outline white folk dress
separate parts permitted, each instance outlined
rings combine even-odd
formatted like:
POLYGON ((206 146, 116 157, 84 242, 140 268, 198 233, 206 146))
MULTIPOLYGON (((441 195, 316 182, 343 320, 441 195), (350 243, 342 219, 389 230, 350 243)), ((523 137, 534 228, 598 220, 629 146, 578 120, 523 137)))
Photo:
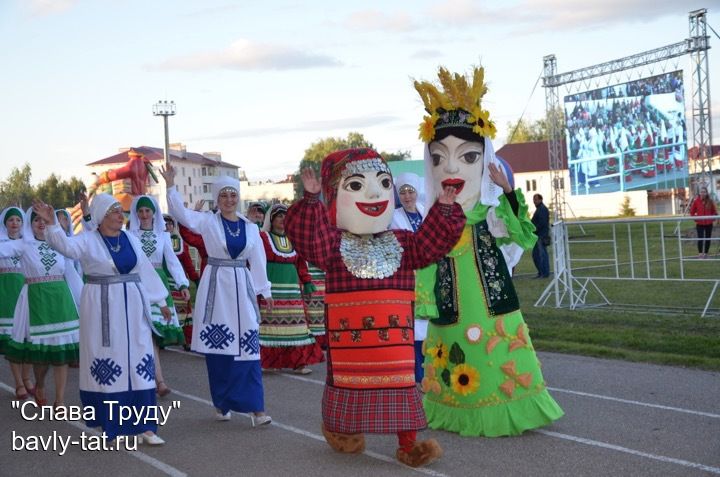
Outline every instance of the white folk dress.
MULTIPOLYGON (((267 278, 265 253, 257 226, 238 213, 238 217, 245 226, 246 247, 234 260, 241 262, 246 260, 249 267, 215 266, 209 263, 204 271, 197 291, 193 327, 192 350, 205 354, 234 355, 236 360, 259 360, 259 317, 257 313, 256 295, 271 297, 271 285, 267 278), (215 275, 214 294, 209 292, 215 275)), ((184 208, 181 196, 174 188, 168 191, 169 214, 193 231, 202 235, 209 259, 232 260, 228 251, 220 213, 198 212, 184 208)))
POLYGON ((157 431, 157 423, 149 422, 119 424, 117 407, 110 416, 110 401, 118 401, 118 405, 133 406, 138 413, 156 404, 152 329, 149 311, 151 302, 164 307, 167 291, 135 237, 122 231, 117 243, 123 246, 122 252, 136 255, 127 273, 120 273, 100 231, 82 233, 74 237, 67 237, 61 227, 56 224, 47 228, 46 236, 49 244, 64 255, 80 261, 87 279, 80 300, 80 395, 84 406, 93 406, 96 420, 86 422, 90 427, 101 426, 110 438, 120 435, 134 435, 148 430, 157 431))
POLYGON ((266 273, 266 258, 258 227, 239 214, 230 228, 219 213, 198 212, 185 209, 180 193, 172 189, 167 192, 170 214, 185 226, 202 235, 208 256, 208 266, 204 269, 196 296, 195 317, 193 327, 192 350, 205 354, 211 394, 214 406, 222 415, 231 410, 238 412, 264 412, 264 395, 260 365, 259 314, 257 296, 271 297, 271 286, 266 273))

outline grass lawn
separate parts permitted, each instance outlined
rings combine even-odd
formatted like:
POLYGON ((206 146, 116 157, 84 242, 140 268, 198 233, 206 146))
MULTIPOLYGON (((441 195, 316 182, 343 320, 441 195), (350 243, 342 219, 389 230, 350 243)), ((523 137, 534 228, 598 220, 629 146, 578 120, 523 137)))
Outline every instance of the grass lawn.
MULTIPOLYGON (((551 280, 530 278, 536 274, 529 251, 524 255, 515 272, 515 284, 534 345, 539 350, 569 353, 600 357, 720 370, 720 316, 700 318, 713 284, 679 280, 681 271, 680 248, 684 257, 694 257, 698 253, 693 239, 679 241, 673 234, 675 222, 667 222, 661 235, 659 224, 645 226, 632 224, 632 244, 629 239, 626 225, 616 227, 617 248, 610 243, 576 243, 583 240, 612 240, 612 230, 605 226, 585 226, 586 236, 582 237, 577 229, 571 229, 571 250, 576 260, 573 265, 577 277, 607 277, 594 280, 615 307, 574 309, 554 308, 554 298, 545 307, 535 307, 534 303, 551 280), (675 278, 679 281, 647 281, 639 278, 675 278), (617 249, 617 269, 613 260, 617 249), (643 239, 646 233, 648 238, 647 248, 643 239), (612 280, 617 275, 625 280, 612 280), (607 262, 597 261, 607 258, 607 262)), ((682 264, 684 278, 720 278, 720 261, 684 260, 682 264)), ((587 302, 600 302, 599 294, 589 293, 587 302)), ((711 306, 716 309, 720 306, 720 297, 715 297, 711 306)), ((684 224, 681 235, 692 228, 692 224, 684 224)), ((714 254, 718 247, 716 241, 710 251, 714 254)))

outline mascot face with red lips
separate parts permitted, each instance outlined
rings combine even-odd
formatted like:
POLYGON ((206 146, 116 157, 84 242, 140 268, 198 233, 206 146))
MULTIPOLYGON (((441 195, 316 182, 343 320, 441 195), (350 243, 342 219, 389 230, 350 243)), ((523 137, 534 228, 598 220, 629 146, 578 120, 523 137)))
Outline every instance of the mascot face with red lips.
POLYGON ((331 219, 335 221, 337 227, 357 235, 377 234, 386 230, 391 222, 395 205, 393 182, 389 168, 379 154, 371 149, 356 149, 338 152, 329 163, 333 164, 332 171, 325 171, 332 176, 331 182, 337 186, 332 191, 326 190, 325 192, 331 203, 330 209, 331 219))
POLYGON ((440 185, 439 190, 448 185, 455 187, 458 195, 456 201, 461 204, 465 211, 471 210, 479 200, 481 192, 481 179, 483 174, 484 158, 484 145, 479 141, 467 141, 451 135, 439 141, 432 142, 428 145, 431 162, 431 171, 434 184, 440 185))

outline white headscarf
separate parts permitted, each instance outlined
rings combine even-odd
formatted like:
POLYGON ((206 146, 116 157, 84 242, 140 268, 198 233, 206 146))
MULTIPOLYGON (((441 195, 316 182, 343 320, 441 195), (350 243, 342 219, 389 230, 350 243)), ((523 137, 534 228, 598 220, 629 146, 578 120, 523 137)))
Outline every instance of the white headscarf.
POLYGON ((59 213, 63 213, 67 215, 69 223, 69 230, 65 233, 70 237, 74 236, 74 229, 73 225, 72 216, 66 209, 56 209, 55 211, 56 219, 57 221, 57 216, 59 213))
POLYGON ((221 190, 227 188, 231 188, 237 191, 239 197, 240 193, 240 185, 239 180, 229 176, 219 176, 214 181, 211 188, 214 200, 216 205, 218 201, 218 197, 221 190))
POLYGON ((173 224, 171 233, 172 234, 177 232, 177 221, 169 214, 162 214, 163 222, 170 220, 173 224))
POLYGON ((26 221, 26 217, 23 211, 19 207, 11 206, 4 209, 0 215, 0 240, 4 240, 9 238, 7 233, 7 229, 5 223, 5 219, 8 213, 11 209, 15 209, 20 212, 23 223, 23 225, 26 221))
MULTIPOLYGON (((423 206, 426 200, 425 191, 425 186, 423 178, 412 172, 405 172, 398 175, 394 180, 396 190, 399 196, 401 187, 405 185, 409 185, 414 188, 417 194, 417 201, 416 206, 418 205, 425 210, 423 206)), ((396 204, 396 208, 403 207, 399 200, 396 204)))
MULTIPOLYGON (((494 164, 504 172, 504 169, 496 157, 494 151, 491 140, 485 136, 484 154, 483 159, 483 169, 481 183, 481 188, 480 201, 483 205, 494 206, 499 205, 499 198, 503 192, 502 188, 493 182, 490 177, 489 168, 490 163, 494 164)), ((428 210, 435 202, 441 191, 434 182, 432 172, 432 161, 429 150, 429 144, 426 144, 424 150, 425 182, 425 189, 426 193, 425 202, 428 210)))
POLYGON ((268 232, 272 231, 272 216, 276 215, 276 211, 279 209, 283 209, 284 213, 287 214, 288 207, 283 204, 273 204, 269 209, 265 215, 262 230, 268 232))
POLYGON ((95 195, 90 206, 91 219, 98 228, 108 211, 115 203, 120 204, 112 195, 105 193, 101 193, 95 195))
POLYGON ((397 192, 400 193, 400 188, 405 185, 409 185, 414 188, 419 195, 421 191, 421 178, 417 174, 410 172, 404 172, 395 177, 395 184, 397 192))
POLYGON ((25 218, 28 219, 23 221, 23 240, 30 241, 34 241, 36 239, 32 230, 32 219, 34 211, 32 206, 25 211, 25 218))
POLYGON ((149 195, 141 195, 134 198, 131 204, 128 229, 133 232, 136 232, 140 230, 140 220, 137 214, 137 204, 141 198, 148 198, 152 203, 154 208, 152 229, 156 235, 161 236, 165 231, 165 224, 162 212, 156 199, 149 195))

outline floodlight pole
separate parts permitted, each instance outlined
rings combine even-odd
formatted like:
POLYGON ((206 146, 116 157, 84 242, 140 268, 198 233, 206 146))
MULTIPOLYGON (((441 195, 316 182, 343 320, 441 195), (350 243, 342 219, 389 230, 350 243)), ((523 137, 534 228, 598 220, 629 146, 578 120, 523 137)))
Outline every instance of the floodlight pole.
POLYGON ((164 160, 166 169, 169 164, 169 130, 168 117, 176 115, 176 110, 174 101, 160 100, 155 104, 153 106, 153 116, 162 116, 164 121, 164 160))

